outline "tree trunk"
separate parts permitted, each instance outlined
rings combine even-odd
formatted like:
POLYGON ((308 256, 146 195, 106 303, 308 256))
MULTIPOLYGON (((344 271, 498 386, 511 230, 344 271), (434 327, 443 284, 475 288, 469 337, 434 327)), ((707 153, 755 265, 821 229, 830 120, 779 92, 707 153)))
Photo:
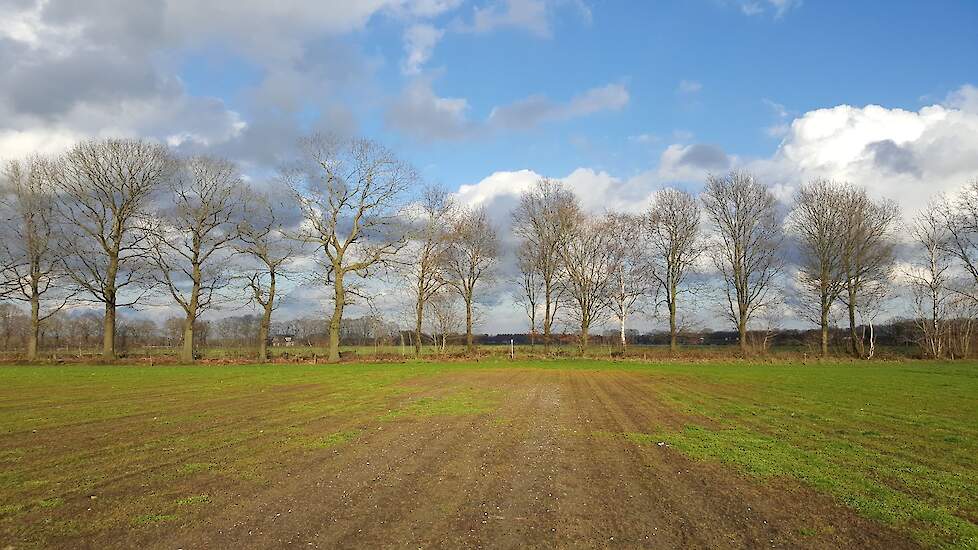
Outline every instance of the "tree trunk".
POLYGON ((822 307, 820 323, 821 333, 821 355, 823 358, 828 356, 829 331, 828 312, 824 307, 822 307))
POLYGON ((551 311, 552 291, 550 283, 548 281, 545 291, 545 316, 543 322, 544 350, 545 354, 550 354, 551 334, 551 311))
POLYGON ((344 305, 345 305, 345 290, 343 284, 343 275, 339 270, 335 270, 336 274, 334 284, 334 310, 331 317, 329 325, 329 338, 328 361, 335 362, 339 360, 339 349, 340 331, 344 305))
POLYGON ((102 356, 103 360, 110 361, 115 358, 115 318, 116 314, 114 300, 107 300, 105 304, 105 312, 103 322, 103 347, 102 356))
POLYGON ((271 270, 268 296, 264 306, 263 316, 260 323, 259 332, 259 349, 258 358, 260 362, 268 362, 268 340, 269 336, 271 319, 274 308, 274 301, 276 289, 276 278, 275 271, 271 270))
POLYGON ((415 335, 414 341, 415 356, 420 358, 422 351, 422 336, 423 314, 424 301, 419 297, 416 304, 415 331, 414 329, 415 335))
POLYGON ((740 351, 745 355, 749 353, 747 338, 747 327, 745 315, 742 312, 741 315, 738 319, 738 334, 740 351))
POLYGON ((622 316, 620 326, 620 343, 621 351, 624 352, 626 347, 626 313, 624 305, 622 311, 622 316))
POLYGON ((192 313, 187 313, 184 323, 183 332, 183 338, 182 347, 180 355, 180 361, 183 363, 192 363, 194 360, 194 327, 196 314, 192 313))
POLYGON ((677 339, 676 312, 677 308, 674 291, 669 301, 669 310, 670 316, 669 320, 670 326, 670 350, 673 354, 678 350, 677 339))
POLYGON ((31 301, 30 299, 31 309, 31 323, 27 349, 27 361, 36 361, 38 352, 39 328, 40 322, 39 317, 40 301, 36 286, 32 290, 31 301))
POLYGON ((848 292, 849 301, 848 305, 849 323, 849 328, 851 344, 851 350, 854 357, 861 358, 863 355, 863 343, 856 330, 856 294, 854 290, 850 289, 848 292))
POLYGON ((471 355, 475 355, 475 349, 473 333, 473 318, 472 301, 473 297, 471 292, 465 296, 466 308, 466 344, 468 353, 471 355))
POLYGON ((579 342, 580 347, 579 352, 580 356, 585 356, 588 345, 589 331, 589 323, 584 321, 581 326, 581 334, 579 342))

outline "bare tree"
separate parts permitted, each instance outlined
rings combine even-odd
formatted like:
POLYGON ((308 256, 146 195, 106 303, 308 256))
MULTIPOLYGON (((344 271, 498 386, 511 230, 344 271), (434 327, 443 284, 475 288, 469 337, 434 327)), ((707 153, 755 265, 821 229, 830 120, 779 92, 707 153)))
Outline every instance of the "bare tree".
POLYGON ((236 217, 242 197, 239 191, 243 184, 235 166, 230 161, 203 156, 187 159, 169 182, 167 204, 154 224, 152 242, 152 258, 158 270, 155 276, 184 312, 182 349, 180 355, 181 362, 194 361, 195 331, 199 317, 204 311, 217 305, 218 293, 231 283, 230 270, 221 252, 229 249, 238 235, 236 217))
POLYGON ((947 332, 946 322, 953 298, 950 288, 952 281, 952 256, 950 244, 954 238, 948 229, 943 202, 934 202, 925 210, 919 213, 911 228, 911 234, 920 253, 905 274, 912 294, 916 323, 921 335, 920 345, 926 354, 934 358, 938 358, 944 355, 947 332))
POLYGON ((516 300, 523 308, 529 323, 529 337, 531 346, 535 345, 535 339, 538 332, 538 324, 537 320, 544 291, 544 284, 537 265, 537 250, 521 247, 516 250, 518 273, 516 280, 517 291, 516 300))
POLYGON ((43 160, 34 156, 24 162, 12 161, 7 164, 3 172, 6 182, 0 192, 0 206, 4 211, 2 228, 4 239, 0 244, 0 276, 9 281, 9 298, 28 303, 30 310, 30 326, 27 345, 27 360, 37 360, 40 325, 64 307, 72 295, 68 288, 67 276, 61 256, 58 230, 56 194, 45 178, 43 160))
POLYGON ((423 327, 427 301, 443 287, 445 283, 440 270, 444 264, 445 256, 450 245, 449 240, 453 215, 456 207, 450 195, 444 189, 430 186, 424 189, 420 201, 412 205, 410 241, 405 250, 405 261, 400 270, 410 286, 413 300, 414 344, 415 355, 420 356, 422 349, 423 327))
POLYGON ((300 142, 302 158, 297 165, 284 171, 283 176, 295 194, 305 221, 296 236, 300 241, 317 246, 323 253, 323 280, 333 288, 333 310, 329 322, 329 361, 339 360, 340 332, 344 309, 351 297, 364 297, 349 276, 365 277, 375 270, 387 270, 407 241, 398 216, 403 204, 404 193, 418 180, 415 171, 386 148, 369 140, 341 138, 335 135, 317 134, 300 142))
POLYGON ((846 200, 843 206, 842 265, 845 275, 845 291, 841 295, 841 299, 848 309, 851 352, 858 357, 865 356, 864 343, 857 333, 857 318, 863 302, 882 292, 891 279, 894 263, 894 233, 899 216, 899 207, 892 200, 873 201, 864 189, 847 186, 846 200))
POLYGON ((444 288, 431 297, 426 303, 426 307, 429 311, 429 319, 430 331, 433 336, 436 347, 443 353, 446 351, 448 336, 457 332, 461 322, 461 315, 457 306, 456 293, 452 291, 446 292, 444 288))
POLYGON ((576 210, 565 212, 562 227, 559 250, 561 257, 567 293, 573 305, 569 312, 569 318, 579 326, 579 352, 582 356, 586 353, 591 327, 602 322, 606 319, 612 304, 609 285, 614 266, 615 252, 611 242, 611 234, 603 220, 596 220, 576 210))
POLYGON ((846 274, 843 264, 843 235, 845 235, 848 192, 845 186, 823 179, 815 179, 799 189, 795 196, 793 209, 787 220, 788 230, 796 237, 800 256, 797 279, 803 291, 803 301, 812 306, 807 312, 811 320, 820 326, 820 349, 822 357, 827 357, 829 353, 830 315, 832 308, 846 284, 846 274))
POLYGON ((728 307, 728 316, 738 329, 741 352, 748 352, 747 328, 752 315, 765 305, 768 294, 783 266, 780 250, 783 236, 776 200, 771 192, 748 173, 734 171, 723 177, 709 176, 702 198, 704 207, 713 224, 718 240, 711 253, 713 261, 723 280, 728 307))
POLYGON ((519 204, 513 213, 513 232, 520 240, 519 249, 526 268, 533 270, 543 289, 540 301, 543 308, 541 321, 545 348, 549 351, 554 323, 565 292, 563 285, 562 263, 559 249, 562 231, 561 224, 567 217, 565 211, 576 211, 578 207, 575 197, 556 180, 544 178, 536 182, 532 188, 521 195, 519 204))
POLYGON ((165 145, 128 139, 88 140, 78 144, 52 164, 48 176, 60 193, 59 211, 63 219, 66 234, 63 242, 69 275, 91 301, 104 304, 102 356, 107 360, 115 357, 116 308, 136 305, 146 291, 141 287, 151 266, 145 259, 147 254, 145 224, 145 211, 158 187, 168 178, 172 170, 172 161, 165 145))
POLYGON ((255 270, 245 274, 246 286, 253 302, 263 309, 258 332, 258 361, 268 361, 268 342, 273 313, 277 306, 278 279, 282 274, 283 267, 289 262, 296 252, 294 241, 288 238, 281 211, 267 194, 255 194, 247 198, 246 215, 238 226, 239 243, 236 247, 237 251, 254 259, 260 265, 255 270))
POLYGON ((688 281, 703 250, 700 227, 701 214, 698 202, 688 193, 672 188, 658 190, 653 196, 646 218, 645 230, 649 273, 662 295, 662 301, 668 310, 670 333, 670 349, 676 352, 678 331, 677 314, 680 295, 696 290, 688 281))
POLYGON ((605 214, 603 222, 604 229, 608 232, 607 244, 610 248, 611 258, 608 285, 608 293, 611 309, 619 324, 619 341, 622 352, 626 346, 626 324, 633 307, 637 301, 653 293, 655 285, 648 269, 647 248, 642 230, 643 220, 640 216, 616 213, 605 214))
POLYGON ((496 230, 492 225, 484 208, 464 209, 458 213, 453 223, 449 246, 444 255, 444 281, 457 292, 464 302, 466 311, 466 345, 468 353, 475 354, 475 349, 473 334, 473 309, 477 284, 490 282, 494 274, 493 270, 499 254, 499 245, 496 230))

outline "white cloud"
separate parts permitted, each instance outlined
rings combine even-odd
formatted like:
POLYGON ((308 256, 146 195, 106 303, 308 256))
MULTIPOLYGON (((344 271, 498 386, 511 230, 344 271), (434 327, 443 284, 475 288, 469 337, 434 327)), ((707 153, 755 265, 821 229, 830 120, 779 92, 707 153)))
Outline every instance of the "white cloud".
POLYGON ((631 97, 626 87, 621 84, 609 84, 601 87, 593 88, 575 96, 565 103, 556 103, 542 95, 531 96, 507 105, 495 107, 490 113, 489 124, 504 128, 529 128, 546 121, 563 120, 585 116, 604 111, 616 111, 626 107, 631 97))
POLYGON ((501 0, 484 7, 476 7, 470 24, 460 26, 458 29, 476 33, 486 33, 502 28, 518 28, 541 37, 551 37, 550 19, 547 2, 543 0, 501 0))
POLYGON ((420 73, 422 66, 429 60, 438 41, 442 38, 444 31, 436 28, 429 24, 416 24, 409 27, 405 32, 404 38, 406 57, 402 65, 402 70, 405 74, 414 75, 420 73))
POLYGON ((771 10, 775 18, 780 18, 790 11, 799 7, 802 5, 802 0, 739 0, 739 5, 741 10, 745 15, 752 16, 762 15, 771 10))
POLYGON ((428 80, 424 79, 417 79, 408 86, 389 108, 385 115, 385 121, 388 126, 418 138, 426 140, 449 140, 467 138, 479 131, 478 127, 466 118, 469 107, 467 100, 463 98, 455 98, 439 97, 434 93, 428 80))

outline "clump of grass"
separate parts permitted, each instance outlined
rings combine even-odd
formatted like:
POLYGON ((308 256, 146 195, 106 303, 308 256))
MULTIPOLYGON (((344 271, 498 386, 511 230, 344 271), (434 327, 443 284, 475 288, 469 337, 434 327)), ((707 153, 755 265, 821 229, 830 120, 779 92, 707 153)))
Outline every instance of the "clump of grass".
POLYGON ((38 506, 45 508, 53 508, 58 507, 64 504, 64 500, 59 497, 51 497, 53 498, 44 499, 37 502, 38 506))
POLYGON ((206 503, 210 501, 209 495, 205 494, 201 494, 183 498, 176 500, 176 504, 182 506, 189 506, 198 505, 206 503))
POLYGON ((0 505, 0 517, 5 517, 17 515, 19 513, 23 510, 23 505, 15 503, 7 504, 0 505))
POLYGON ((168 522, 176 519, 178 516, 171 514, 148 514, 139 516, 133 519, 133 523, 137 525, 147 525, 168 522))
POLYGON ((216 467, 216 463, 187 463, 180 468, 180 472, 184 474, 190 474, 208 470, 212 469, 216 467))
POLYGON ((403 408, 390 411, 381 416, 380 420, 394 420, 401 417, 457 416, 461 415, 478 414, 491 410, 495 403, 488 394, 464 391, 443 397, 422 397, 410 402, 403 408))
POLYGON ((357 430, 353 430, 349 431, 343 431, 332 433, 326 436, 308 442, 307 447, 316 448, 322 449, 334 447, 352 440, 359 436, 361 432, 357 430))

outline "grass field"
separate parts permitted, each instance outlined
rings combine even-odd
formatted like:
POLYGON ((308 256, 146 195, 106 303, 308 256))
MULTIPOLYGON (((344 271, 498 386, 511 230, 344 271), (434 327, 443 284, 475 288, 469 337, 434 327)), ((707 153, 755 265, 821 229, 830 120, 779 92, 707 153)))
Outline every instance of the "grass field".
POLYGON ((660 364, 587 360, 517 361, 493 359, 476 363, 434 363, 238 366, 0 366, 0 546, 268 547, 289 544, 336 546, 604 545, 608 544, 721 547, 978 547, 978 365, 970 363, 762 364, 713 362, 660 364))

